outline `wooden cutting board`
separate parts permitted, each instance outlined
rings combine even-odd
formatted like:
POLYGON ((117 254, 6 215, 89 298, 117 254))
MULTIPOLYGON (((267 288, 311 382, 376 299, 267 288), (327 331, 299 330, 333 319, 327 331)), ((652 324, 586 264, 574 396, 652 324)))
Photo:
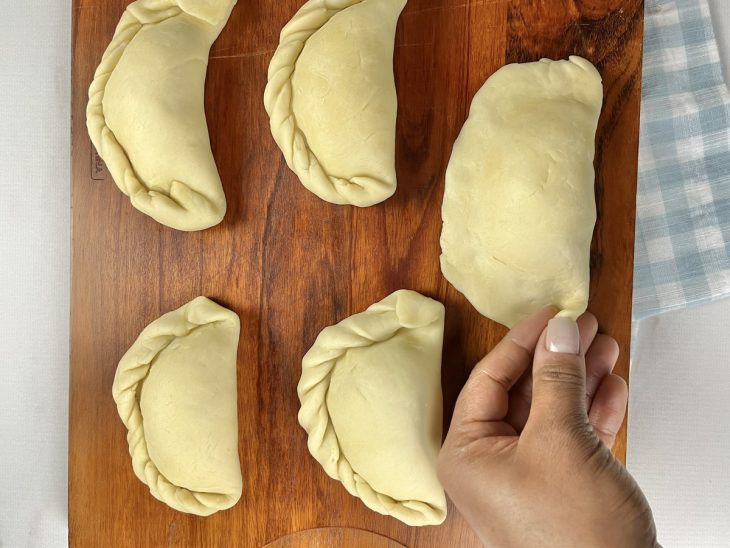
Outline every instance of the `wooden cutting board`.
MULTIPOLYGON (((412 288, 444 302, 448 313, 442 369, 446 426, 455 400, 473 364, 496 343, 506 330, 484 318, 441 276, 438 259, 444 174, 454 141, 466 117, 471 98, 491 73, 506 63, 581 55, 595 63, 604 78, 605 102, 597 136, 596 187, 599 216, 592 253, 591 308, 599 318, 601 329, 619 340, 622 354, 616 371, 628 376, 643 12, 643 0, 410 0, 398 24, 394 62, 399 104, 397 131, 398 191, 385 203, 365 209, 328 204, 306 191, 287 167, 272 139, 262 101, 268 63, 278 42, 278 32, 301 5, 302 0, 240 0, 211 54, 206 89, 206 112, 214 151, 228 200, 228 213, 221 225, 199 233, 181 233, 162 226, 133 208, 116 187, 92 147, 85 128, 85 93, 127 0, 73 0, 73 220, 69 480, 70 545, 75 547, 214 546, 404 546, 413 547, 479 546, 475 537, 452 504, 447 521, 439 527, 414 528, 372 512, 328 476, 307 452, 305 432, 297 424, 299 361, 321 329, 365 308, 399 288, 412 288), (123 427, 110 392, 117 362, 147 323, 202 293, 239 313, 242 324, 238 366, 240 453, 244 479, 243 499, 232 509, 205 519, 177 512, 155 500, 133 474, 123 427)), ((625 429, 614 450, 620 458, 625 455, 625 429)))

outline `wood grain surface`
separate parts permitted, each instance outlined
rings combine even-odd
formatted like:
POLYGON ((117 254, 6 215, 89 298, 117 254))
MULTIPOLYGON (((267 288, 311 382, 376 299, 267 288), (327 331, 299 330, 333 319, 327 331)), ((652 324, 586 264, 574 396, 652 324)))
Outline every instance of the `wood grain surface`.
MULTIPOLYGON (((643 7, 642 0, 410 0, 398 24, 394 62, 399 103, 397 130, 398 191, 385 203, 365 209, 328 204, 307 191, 287 168, 271 136, 262 102, 267 67, 282 27, 300 6, 301 0, 241 0, 211 53, 206 89, 206 111, 214 153, 228 200, 228 213, 221 225, 199 233, 181 233, 162 226, 133 208, 115 186, 91 146, 85 127, 86 92, 94 71, 127 2, 123 0, 73 0, 73 224, 69 486, 70 545, 76 547, 245 546, 390 546, 386 539, 410 547, 479 546, 474 535, 451 503, 447 521, 439 527, 414 528, 372 512, 327 476, 307 452, 305 432, 297 425, 299 362, 321 329, 365 308, 398 288, 411 288, 443 301, 447 309, 443 381, 446 426, 456 397, 474 363, 506 332, 483 317, 439 274, 440 211, 445 168, 474 94, 490 74, 505 63, 580 54, 596 64, 604 79, 605 103, 597 135, 596 185, 599 216, 592 253, 591 308, 599 318, 601 329, 617 338, 623 353, 616 371, 628 376, 643 7), (243 499, 232 509, 205 519, 176 512, 154 499, 132 473, 125 434, 111 395, 112 380, 119 359, 146 324, 202 293, 239 313, 242 322, 238 367, 240 453, 244 479, 243 499), (362 540, 365 530, 387 538, 362 540)), ((625 429, 615 449, 620 458, 625 455, 625 429)))
POLYGON ((369 548, 403 548, 403 545, 381 535, 359 529, 345 528, 319 528, 303 531, 284 536, 268 544, 263 548, 337 548, 346 547, 369 548))

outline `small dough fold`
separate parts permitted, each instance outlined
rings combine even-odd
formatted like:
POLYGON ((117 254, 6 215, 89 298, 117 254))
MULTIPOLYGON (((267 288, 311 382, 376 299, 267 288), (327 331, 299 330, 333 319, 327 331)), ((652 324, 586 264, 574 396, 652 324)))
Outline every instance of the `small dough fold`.
POLYGON ((440 375, 444 322, 444 308, 442 304, 410 290, 399 290, 367 309, 323 330, 302 360, 302 374, 298 389, 301 406, 298 420, 308 434, 308 449, 329 476, 342 482, 348 492, 359 498, 370 508, 379 513, 392 516, 410 525, 429 525, 442 523, 446 515, 445 495, 436 475, 436 462, 442 435, 442 401, 440 375))
POLYGON ((588 302, 590 249, 596 214, 593 167, 595 134, 602 103, 601 76, 592 64, 583 58, 571 56, 569 60, 547 61, 503 66, 489 78, 473 99, 468 117, 454 146, 447 170, 442 210, 441 267, 443 274, 484 316, 510 327, 539 309, 553 304, 560 309, 559 315, 575 318, 585 311, 588 302))
POLYGON ((137 477, 148 486, 152 495, 176 510, 206 516, 232 506, 239 500, 242 490, 242 480, 238 452, 236 362, 240 325, 237 314, 204 297, 199 297, 182 307, 164 315, 147 326, 119 363, 113 385, 113 395, 120 416, 128 431, 127 438, 134 471, 137 477))
POLYGON ((384 201, 396 191, 395 134, 397 100, 392 65, 396 22, 407 0, 308 0, 281 31, 279 45, 270 63, 264 101, 273 137, 281 150, 287 163, 307 189, 328 202, 366 207, 384 201))
POLYGON ((163 224, 184 231, 201 230, 219 224, 226 211, 225 195, 211 150, 204 108, 204 90, 209 50, 227 21, 237 0, 137 0, 127 7, 103 56, 90 87, 87 111, 87 128, 94 146, 105 162, 116 184, 136 208, 163 224))

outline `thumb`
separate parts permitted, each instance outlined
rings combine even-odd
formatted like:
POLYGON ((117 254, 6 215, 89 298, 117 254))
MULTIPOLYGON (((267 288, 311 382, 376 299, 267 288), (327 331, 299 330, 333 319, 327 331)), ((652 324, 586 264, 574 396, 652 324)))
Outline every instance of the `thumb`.
POLYGON ((572 429, 587 422, 585 358, 581 350, 580 332, 577 323, 570 318, 556 317, 549 321, 538 342, 535 352, 533 364, 533 392, 530 413, 526 428, 542 432, 548 426, 572 429))

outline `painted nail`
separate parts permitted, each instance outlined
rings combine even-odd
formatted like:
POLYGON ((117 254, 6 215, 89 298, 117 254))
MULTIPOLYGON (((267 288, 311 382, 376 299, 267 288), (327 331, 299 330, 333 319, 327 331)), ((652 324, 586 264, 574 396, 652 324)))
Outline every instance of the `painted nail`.
POLYGON ((578 354, 580 350, 580 336, 577 324, 573 319, 558 317, 549 320, 547 329, 546 340, 546 346, 548 351, 557 353, 578 354))

